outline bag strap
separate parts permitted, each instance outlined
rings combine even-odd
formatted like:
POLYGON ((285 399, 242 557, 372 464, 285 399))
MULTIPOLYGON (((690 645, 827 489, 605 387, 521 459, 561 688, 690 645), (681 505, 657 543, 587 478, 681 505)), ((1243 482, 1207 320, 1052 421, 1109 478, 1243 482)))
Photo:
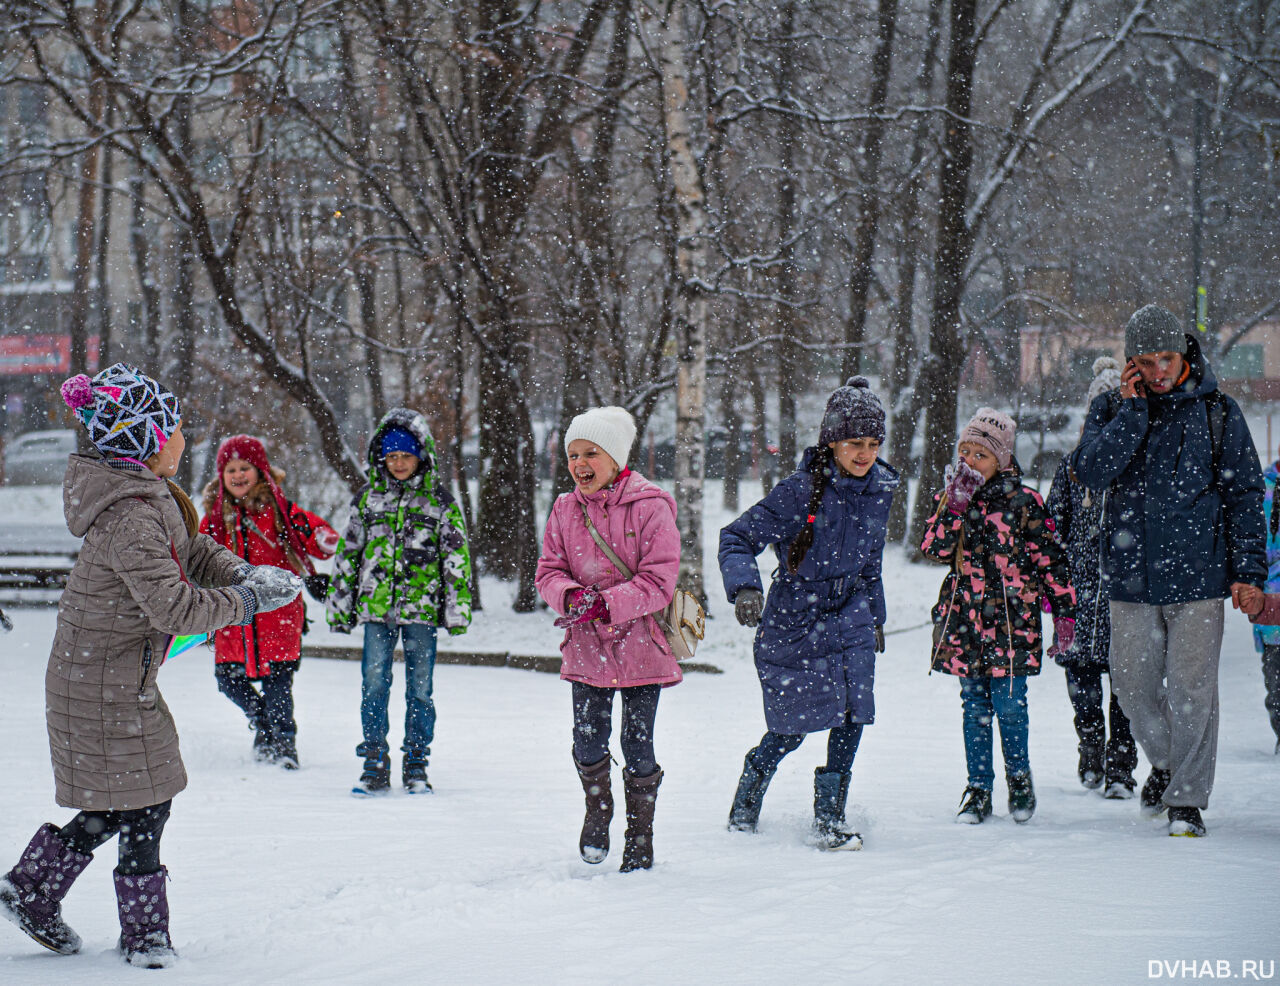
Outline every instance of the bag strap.
POLYGON ((621 560, 604 540, 589 517, 586 506, 579 503, 585 525, 590 535, 609 560, 625 578, 629 579, 633 578, 633 573, 621 560))

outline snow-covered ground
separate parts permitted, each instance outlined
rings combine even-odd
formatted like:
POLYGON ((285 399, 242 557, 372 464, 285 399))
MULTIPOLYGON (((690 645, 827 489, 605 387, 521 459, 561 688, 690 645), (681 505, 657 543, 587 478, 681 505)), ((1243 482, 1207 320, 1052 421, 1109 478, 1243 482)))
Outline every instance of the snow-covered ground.
MULTIPOLYGON (((854 769, 850 816, 867 840, 863 852, 822 854, 806 846, 814 767, 824 759, 824 737, 811 738, 785 761, 767 796, 758 835, 730 834, 723 827, 744 753, 761 737, 763 720, 747 630, 738 627, 714 577, 713 622, 700 655, 726 669, 724 676, 695 674, 663 694, 656 745, 666 777, 659 796, 653 871, 619 875, 617 850, 598 868, 576 859, 583 797, 570 760, 569 687, 551 674, 441 665, 435 678, 439 720, 430 768, 434 795, 358 800, 347 794, 359 771, 359 668, 352 662, 309 660, 295 681, 303 769, 293 774, 253 763, 243 717, 216 691, 208 652, 188 652, 164 669, 160 684, 179 726, 191 786, 177 798, 163 842, 179 965, 162 973, 125 968, 115 956, 114 845, 105 846, 65 902, 65 915, 86 943, 77 957, 54 956, 0 924, 0 983, 103 984, 153 977, 173 984, 358 983, 524 984, 1038 983, 1127 984, 1230 973, 1280 976, 1280 763, 1262 705, 1262 680, 1246 620, 1229 612, 1222 664, 1222 719, 1217 780, 1205 840, 1169 839, 1163 823, 1141 817, 1136 802, 1108 802, 1076 783, 1074 734, 1061 670, 1052 665, 1031 684, 1031 751, 1040 805, 1034 820, 1020 827, 1009 821, 999 780, 996 818, 977 828, 951 822, 965 782, 957 682, 928 671, 928 629, 891 634, 879 665, 876 725, 867 729, 854 769)), ((39 823, 72 815, 54 804, 43 714, 43 676, 54 611, 10 610, 18 629, 0 640, 0 864, 9 865, 39 823)), ((509 611, 510 589, 489 582, 476 633, 449 641, 459 647, 541 653, 557 638, 546 613, 517 616, 509 611)), ((909 565, 896 548, 885 559, 891 630, 923 624, 942 574, 938 567, 909 565)), ((714 489, 708 497, 708 562, 722 516, 714 489)), ((404 717, 398 694, 391 721, 404 717)))

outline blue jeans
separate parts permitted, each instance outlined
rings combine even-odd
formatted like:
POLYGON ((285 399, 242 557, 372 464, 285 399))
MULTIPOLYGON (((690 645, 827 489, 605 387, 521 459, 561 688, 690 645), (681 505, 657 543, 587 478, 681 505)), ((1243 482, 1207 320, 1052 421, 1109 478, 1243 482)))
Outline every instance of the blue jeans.
POLYGON ((392 680, 393 657, 397 636, 402 638, 406 669, 406 712, 404 741, 401 748, 407 761, 427 762, 434 733, 436 714, 432 697, 434 664, 436 656, 436 626, 416 624, 389 626, 379 623, 365 623, 364 629, 361 718, 364 741, 357 747, 357 754, 368 760, 384 761, 388 753, 388 705, 392 680))
POLYGON ((1024 676, 996 678, 961 677, 961 696, 963 708, 963 730, 968 770, 968 786, 991 791, 994 783, 992 719, 999 719, 1001 743, 1007 776, 1029 773, 1028 738, 1027 681, 1024 676))

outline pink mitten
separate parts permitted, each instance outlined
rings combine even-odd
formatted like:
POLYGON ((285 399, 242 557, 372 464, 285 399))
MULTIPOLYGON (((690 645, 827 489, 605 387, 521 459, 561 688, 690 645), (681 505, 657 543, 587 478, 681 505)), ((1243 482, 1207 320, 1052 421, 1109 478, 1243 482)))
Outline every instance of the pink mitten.
POLYGON ((570 592, 568 610, 564 616, 554 621, 555 627, 564 628, 608 616, 607 604, 594 586, 570 592))
POLYGON ((946 483, 944 491, 947 499, 948 510, 953 514, 960 514, 966 509, 974 493, 981 488, 985 481, 981 474, 961 460, 947 467, 944 476, 946 483))
POLYGON ((1054 658, 1070 649, 1075 637, 1075 619, 1066 617, 1059 617, 1054 620, 1054 644, 1049 650, 1049 656, 1054 658))

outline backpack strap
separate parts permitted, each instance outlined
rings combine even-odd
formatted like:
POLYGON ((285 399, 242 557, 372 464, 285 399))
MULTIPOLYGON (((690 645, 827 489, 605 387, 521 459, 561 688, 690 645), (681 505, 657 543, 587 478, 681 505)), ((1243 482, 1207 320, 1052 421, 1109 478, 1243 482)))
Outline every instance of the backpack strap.
POLYGON ((1227 409, 1225 396, 1219 390, 1213 390, 1206 397, 1206 412, 1211 439, 1212 461, 1216 483, 1223 449, 1227 409))

